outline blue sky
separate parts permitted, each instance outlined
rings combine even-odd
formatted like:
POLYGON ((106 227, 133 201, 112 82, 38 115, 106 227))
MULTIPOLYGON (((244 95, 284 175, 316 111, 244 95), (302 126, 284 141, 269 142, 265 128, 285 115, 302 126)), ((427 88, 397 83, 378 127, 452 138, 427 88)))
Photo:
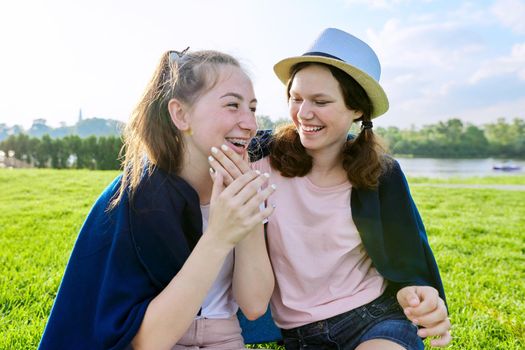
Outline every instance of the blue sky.
POLYGON ((525 0, 462 1, 402 0, 265 0, 221 0, 170 1, 102 0, 80 1, 52 0, 2 1, 0 8, 0 123, 29 127, 33 119, 45 118, 51 126, 76 123, 80 107, 85 118, 98 117, 126 120, 141 94, 162 52, 169 49, 215 49, 227 52, 239 58, 251 74, 259 102, 258 113, 276 118, 288 116, 283 87, 273 73, 273 64, 283 58, 302 54, 316 36, 326 27, 335 27, 349 32, 368 42, 376 51, 382 64, 381 82, 390 99, 390 110, 376 121, 379 126, 420 126, 455 117, 478 125, 493 121, 498 117, 525 118, 525 0))

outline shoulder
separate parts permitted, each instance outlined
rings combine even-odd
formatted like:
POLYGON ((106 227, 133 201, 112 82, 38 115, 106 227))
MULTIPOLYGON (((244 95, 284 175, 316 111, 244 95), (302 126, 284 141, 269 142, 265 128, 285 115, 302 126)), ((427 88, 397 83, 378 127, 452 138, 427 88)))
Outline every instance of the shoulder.
POLYGON ((390 156, 385 156, 384 161, 384 165, 385 169, 383 173, 379 179, 379 189, 381 189, 389 186, 402 185, 404 186, 407 185, 405 176, 398 161, 390 156))
POLYGON ((188 203, 198 203, 199 200, 196 192, 187 182, 177 175, 170 174, 158 168, 154 168, 152 172, 144 175, 133 197, 133 207, 143 209, 164 208, 179 204, 184 206, 188 203))
POLYGON ((272 130, 258 130, 256 135, 251 141, 249 145, 248 152, 249 153, 250 161, 254 162, 260 159, 269 155, 270 153, 270 146, 273 138, 273 134, 272 130))

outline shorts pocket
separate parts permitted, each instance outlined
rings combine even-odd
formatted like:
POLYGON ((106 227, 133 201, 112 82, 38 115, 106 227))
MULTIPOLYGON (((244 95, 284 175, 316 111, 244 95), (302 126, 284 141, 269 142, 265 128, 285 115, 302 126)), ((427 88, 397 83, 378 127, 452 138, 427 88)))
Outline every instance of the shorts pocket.
POLYGON ((376 319, 383 316, 389 312, 399 311, 400 307, 395 296, 392 295, 388 296, 381 297, 363 307, 366 311, 367 315, 373 319, 376 319))

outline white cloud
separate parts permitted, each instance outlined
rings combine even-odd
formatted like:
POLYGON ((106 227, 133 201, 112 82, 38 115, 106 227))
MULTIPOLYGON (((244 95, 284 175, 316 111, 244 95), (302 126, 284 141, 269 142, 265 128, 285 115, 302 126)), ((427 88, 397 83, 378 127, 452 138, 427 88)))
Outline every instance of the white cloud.
POLYGON ((525 2, 518 0, 497 0, 493 6, 491 7, 491 11, 500 22, 505 26, 510 28, 517 33, 521 34, 525 34, 525 2))
POLYGON ((424 69, 440 69, 449 70, 470 55, 483 49, 482 43, 476 39, 462 23, 451 21, 442 21, 433 23, 406 25, 398 19, 392 19, 387 21, 381 31, 368 30, 367 34, 370 39, 371 46, 376 49, 384 66, 404 67, 424 69))
POLYGON ((375 9, 390 9, 396 6, 402 5, 410 2, 410 0, 345 0, 346 4, 351 5, 363 5, 368 6, 375 9))
POLYGON ((484 79, 509 74, 518 76, 520 79, 525 81, 525 41, 524 43, 516 44, 512 47, 510 55, 498 57, 484 62, 472 75, 469 80, 470 84, 475 84, 484 79))
POLYGON ((468 120, 473 122, 476 124, 483 124, 495 121, 498 117, 504 117, 508 120, 511 120, 515 118, 525 118, 523 112, 523 106, 525 106, 525 97, 509 101, 503 101, 496 103, 491 103, 490 105, 477 108, 469 108, 462 111, 461 115, 462 119, 468 120))

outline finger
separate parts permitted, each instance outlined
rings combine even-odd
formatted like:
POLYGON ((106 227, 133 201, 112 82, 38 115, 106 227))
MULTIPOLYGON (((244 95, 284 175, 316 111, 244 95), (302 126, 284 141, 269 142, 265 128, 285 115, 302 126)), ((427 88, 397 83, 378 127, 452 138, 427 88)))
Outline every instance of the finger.
POLYGON ((271 194, 275 191, 276 187, 274 184, 270 184, 272 185, 268 186, 264 189, 259 191, 251 198, 246 202, 246 206, 248 210, 255 210, 255 212, 260 211, 261 211, 261 204, 265 205, 264 204, 271 194))
POLYGON ((229 147, 227 145, 223 144, 222 146, 221 144, 221 149, 224 153, 237 167, 243 174, 251 169, 248 161, 247 152, 245 152, 241 155, 235 152, 229 147))
POLYGON ((245 160, 243 160, 242 156, 233 151, 233 150, 225 145, 222 145, 220 149, 212 146, 212 155, 215 159, 225 170, 233 179, 237 178, 250 170, 249 163, 245 160))
POLYGON ((444 347, 448 345, 452 341, 452 337, 449 331, 448 331, 442 336, 438 338, 430 340, 430 345, 433 347, 444 347))
POLYGON ((398 291, 397 295, 397 299, 400 306, 404 309, 411 307, 415 307, 420 304, 420 300, 417 293, 416 292, 416 287, 410 286, 409 287, 405 287, 398 291))
POLYGON ((431 287, 418 287, 417 292, 420 302, 418 306, 412 306, 409 308, 410 314, 414 317, 418 318, 433 312, 437 309, 442 305, 445 309, 443 300, 439 296, 438 291, 431 287))
POLYGON ((448 315, 447 309, 442 299, 438 299, 438 305, 434 309, 428 312, 424 313, 418 313, 422 310, 411 310, 410 314, 413 322, 419 325, 426 327, 439 323, 446 319, 448 315))
POLYGON ((259 210, 255 211, 248 221, 248 225, 250 225, 254 227, 263 223, 271 216, 275 209, 275 207, 273 206, 269 206, 264 208, 264 210, 259 210))
POLYGON ((224 189, 223 177, 221 173, 219 173, 215 172, 215 173, 212 178, 213 178, 213 184, 211 197, 210 202, 214 202, 223 191, 224 189))
POLYGON ((445 319, 438 323, 430 326, 430 325, 424 328, 420 328, 418 331, 418 335, 423 338, 435 336, 440 336, 444 334, 450 330, 451 325, 450 321, 447 316, 445 319))
POLYGON ((260 176, 260 172, 254 171, 249 171, 233 181, 222 193, 223 196, 233 197, 236 196, 239 192, 245 188, 247 184, 251 183, 252 181, 260 176))
MULTIPOLYGON (((264 173, 255 178, 244 186, 240 191, 236 194, 235 199, 238 205, 247 205, 250 200, 255 196, 257 196, 259 192, 262 188, 264 184, 268 181, 269 177, 269 173, 264 173)), ((259 200, 258 204, 262 203, 259 200)))
POLYGON ((208 159, 210 166, 214 171, 214 172, 218 172, 222 174, 225 186, 229 186, 233 181, 234 179, 229 173, 229 172, 224 169, 222 165, 215 160, 216 159, 209 155, 208 159))

